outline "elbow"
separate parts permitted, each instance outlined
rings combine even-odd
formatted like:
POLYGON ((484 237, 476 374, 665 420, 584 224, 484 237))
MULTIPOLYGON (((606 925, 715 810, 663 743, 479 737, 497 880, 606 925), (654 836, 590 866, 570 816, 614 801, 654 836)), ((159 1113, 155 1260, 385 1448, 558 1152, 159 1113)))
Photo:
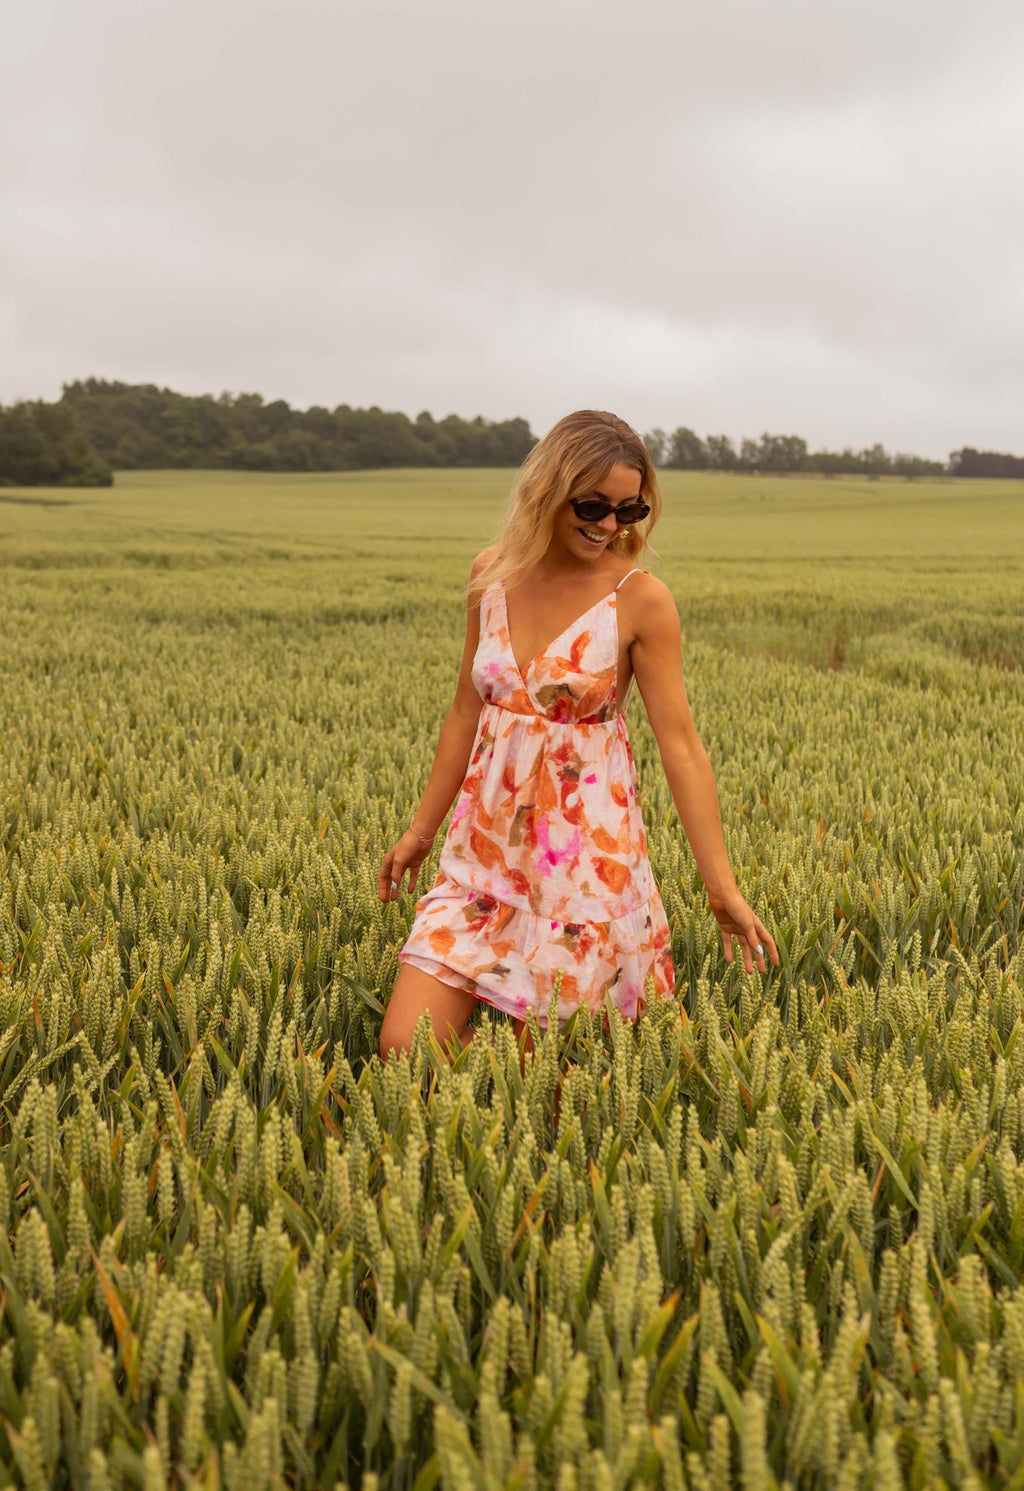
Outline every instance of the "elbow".
POLYGON ((667 737, 658 737, 659 752, 667 774, 674 769, 686 769, 694 766, 711 765, 702 741, 695 733, 680 730, 669 733, 667 737))
POLYGON ((482 698, 474 687, 470 694, 460 689, 456 691, 448 712, 449 717, 454 719, 468 727, 475 727, 478 721, 483 702, 482 698))

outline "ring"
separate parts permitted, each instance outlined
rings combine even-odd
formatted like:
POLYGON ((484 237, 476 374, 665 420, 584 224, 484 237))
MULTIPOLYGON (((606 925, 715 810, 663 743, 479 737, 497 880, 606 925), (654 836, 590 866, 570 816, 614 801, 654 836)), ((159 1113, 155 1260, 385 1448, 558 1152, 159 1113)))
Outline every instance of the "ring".
POLYGON ((758 954, 763 954, 763 948, 761 944, 757 944, 757 949, 758 954))
POLYGON ((396 882, 392 880, 391 883, 391 888, 393 889, 397 889, 397 882, 396 882))

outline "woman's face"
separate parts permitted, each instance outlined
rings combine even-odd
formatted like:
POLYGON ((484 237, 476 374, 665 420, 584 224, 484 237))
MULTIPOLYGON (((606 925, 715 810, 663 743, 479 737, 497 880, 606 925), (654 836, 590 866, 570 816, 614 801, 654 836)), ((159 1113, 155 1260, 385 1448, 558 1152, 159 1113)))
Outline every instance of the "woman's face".
MULTIPOLYGON (((559 543, 576 558, 591 562, 600 557, 619 530, 614 513, 610 512, 599 522, 585 522, 577 517, 567 500, 557 512, 552 537, 553 543, 559 543)), ((581 493, 577 495, 607 500, 615 507, 633 503, 640 497, 642 474, 639 470, 622 462, 617 462, 593 492, 581 493)))

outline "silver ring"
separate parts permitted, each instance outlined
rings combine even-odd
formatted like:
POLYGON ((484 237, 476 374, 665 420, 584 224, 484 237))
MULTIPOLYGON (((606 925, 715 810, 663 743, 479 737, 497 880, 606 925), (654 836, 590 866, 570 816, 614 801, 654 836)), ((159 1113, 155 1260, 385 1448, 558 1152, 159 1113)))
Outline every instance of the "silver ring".
POLYGON ((757 944, 757 953, 762 955, 764 950, 761 944, 757 944))
POLYGON ((391 883, 391 888, 393 889, 397 889, 397 882, 396 882, 392 880, 391 883))

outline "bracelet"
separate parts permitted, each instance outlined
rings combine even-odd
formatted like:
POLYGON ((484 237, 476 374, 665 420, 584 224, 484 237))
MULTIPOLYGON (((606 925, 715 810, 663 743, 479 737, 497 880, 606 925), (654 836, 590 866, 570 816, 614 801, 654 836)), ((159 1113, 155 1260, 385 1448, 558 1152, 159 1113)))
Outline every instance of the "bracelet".
POLYGON ((410 826, 409 832, 413 833, 422 845, 427 846, 433 843, 436 834, 426 838, 420 835, 410 826))

